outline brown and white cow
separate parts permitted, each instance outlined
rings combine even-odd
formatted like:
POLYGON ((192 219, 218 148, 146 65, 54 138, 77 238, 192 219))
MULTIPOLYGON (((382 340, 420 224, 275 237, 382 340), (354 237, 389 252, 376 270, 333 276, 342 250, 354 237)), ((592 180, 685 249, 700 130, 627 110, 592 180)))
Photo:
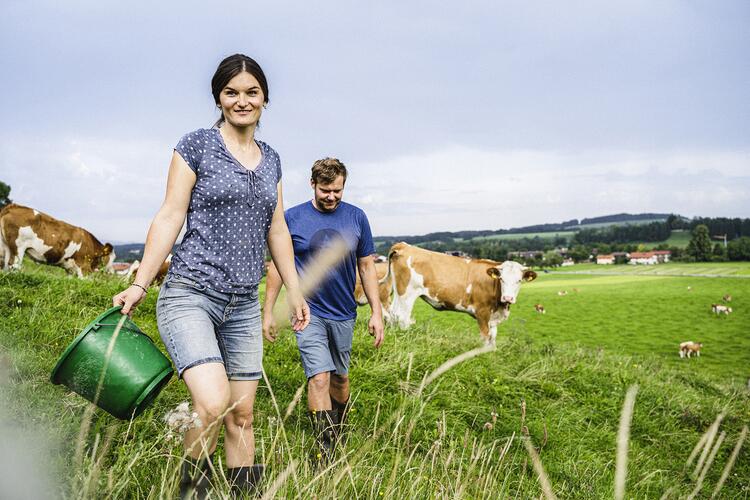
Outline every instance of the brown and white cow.
POLYGON ((711 309, 712 307, 712 312, 713 312, 718 315, 722 313, 726 314, 727 315, 732 312, 732 308, 719 304, 712 304, 711 309))
MULTIPOLYGON (((150 286, 160 286, 163 282, 168 272, 172 257, 172 254, 170 253, 160 267, 150 286)), ((140 266, 140 260, 135 260, 127 270, 124 278, 127 282, 131 282, 140 266)))
POLYGON ((3 269, 11 268, 20 269, 25 253, 34 261, 63 267, 70 273, 76 275, 80 278, 104 266, 107 272, 114 273, 112 264, 116 256, 110 243, 102 244, 90 233, 82 228, 74 226, 33 209, 15 204, 11 204, 0 210, 0 243, 3 247, 3 269))
POLYGON ((690 358, 693 353, 700 358, 700 351, 703 345, 702 343, 698 343, 691 341, 688 341, 680 343, 680 347, 679 354, 681 358, 685 357, 690 358))
POLYGON ((510 306, 515 303, 522 281, 531 281, 537 277, 536 273, 514 261, 497 262, 492 260, 457 257, 430 251, 401 242, 392 246, 389 253, 389 273, 383 281, 391 290, 391 296, 385 296, 390 302, 384 302, 389 312, 388 317, 390 322, 399 324, 401 328, 406 328, 412 324, 411 314, 415 300, 420 297, 436 309, 465 312, 477 320, 482 338, 488 344, 495 342, 498 325, 508 318, 510 306))
POLYGON ((541 314, 545 314, 545 309, 543 305, 541 304, 535 304, 534 307, 536 312, 541 314))
MULTIPOLYGON (((358 305, 367 305, 368 303, 367 298, 364 292, 359 274, 357 271, 355 284, 354 297, 358 305)), ((384 278, 387 273, 388 267, 387 261, 385 262, 377 261, 375 264, 377 278, 379 282, 384 278)), ((390 292, 390 288, 381 283, 379 287, 379 292, 381 303, 387 300, 387 296, 390 292)))

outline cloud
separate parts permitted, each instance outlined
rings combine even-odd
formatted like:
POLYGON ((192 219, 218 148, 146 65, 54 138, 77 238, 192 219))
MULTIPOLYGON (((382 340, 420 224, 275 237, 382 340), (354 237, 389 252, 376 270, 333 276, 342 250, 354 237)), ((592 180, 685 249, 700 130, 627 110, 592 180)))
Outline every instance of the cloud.
POLYGON ((405 156, 378 163, 355 166, 346 193, 347 200, 362 206, 369 215, 375 234, 422 234, 434 231, 471 229, 498 229, 624 212, 676 212, 684 215, 745 216, 750 208, 750 155, 746 152, 664 152, 647 154, 616 151, 594 151, 575 153, 548 151, 481 151, 457 146, 427 154, 405 156), (356 171, 367 172, 365 178, 356 178, 356 171))

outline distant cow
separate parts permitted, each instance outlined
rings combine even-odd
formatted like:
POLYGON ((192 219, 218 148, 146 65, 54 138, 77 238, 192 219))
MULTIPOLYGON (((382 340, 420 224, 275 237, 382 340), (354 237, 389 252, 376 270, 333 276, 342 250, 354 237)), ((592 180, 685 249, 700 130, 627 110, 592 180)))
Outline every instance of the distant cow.
POLYGON ((563 291, 559 291, 556 293, 560 296, 564 296, 568 294, 568 292, 564 290, 563 291))
POLYGON ((702 343, 698 343, 691 341, 681 342, 680 345, 679 354, 681 358, 685 357, 690 358, 693 353, 700 358, 700 351, 703 345, 702 343))
POLYGON ((392 246, 389 252, 389 270, 383 284, 391 287, 391 294, 387 295, 384 304, 388 308, 390 322, 398 322, 402 328, 406 328, 413 323, 411 314, 415 300, 420 297, 437 310, 447 310, 467 313, 477 320, 482 338, 489 344, 495 342, 497 325, 508 318, 511 304, 515 303, 522 281, 531 281, 537 277, 536 273, 514 261, 497 262, 492 260, 457 257, 430 251, 401 242, 392 246))
POLYGON ((0 243, 3 248, 3 269, 21 269, 23 258, 26 252, 32 260, 42 263, 60 266, 81 278, 103 266, 107 272, 114 273, 113 264, 115 256, 111 243, 102 244, 90 233, 82 228, 74 226, 33 209, 15 204, 11 204, 0 210, 0 243))
POLYGON ((732 312, 732 308, 719 304, 712 304, 711 309, 712 307, 712 312, 716 313, 717 315, 723 313, 727 315, 732 312))
MULTIPOLYGON (((358 271, 356 274, 355 272, 356 277, 354 295, 356 301, 358 305, 364 305, 368 304, 367 298, 364 292, 358 271)), ((375 266, 377 278, 379 282, 384 278, 387 273, 388 267, 388 262, 375 261, 375 266)), ((387 299, 387 295, 390 291, 389 286, 379 283, 379 291, 381 303, 385 302, 387 299)))
POLYGON ((541 314, 545 314, 545 309, 543 305, 541 304, 535 304, 534 307, 536 312, 541 314))
MULTIPOLYGON (((151 284, 151 286, 160 286, 165 278, 168 272, 171 263, 172 255, 170 252, 165 261, 161 265, 158 271, 151 284)), ((129 282, 133 280, 136 273, 140 266, 140 260, 135 260, 128 269, 124 279, 129 282)))
POLYGON ((723 296, 722 300, 725 302, 731 302, 732 300, 732 296, 728 294, 727 294, 723 296))

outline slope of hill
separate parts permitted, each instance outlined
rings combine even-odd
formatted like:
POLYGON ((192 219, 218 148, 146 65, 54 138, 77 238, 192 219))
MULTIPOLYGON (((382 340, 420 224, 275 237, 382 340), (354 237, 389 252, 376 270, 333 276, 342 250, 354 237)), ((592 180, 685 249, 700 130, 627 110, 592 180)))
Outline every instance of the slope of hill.
MULTIPOLYGON (((274 345, 267 344, 264 364, 269 379, 259 387, 255 421, 258 460, 267 465, 267 488, 281 498, 539 498, 541 491, 524 442, 530 442, 540 455, 553 491, 561 498, 599 499, 612 497, 618 427, 626 389, 639 386, 630 433, 627 498, 658 498, 669 489, 672 498, 685 497, 696 488, 701 469, 702 496, 715 489, 743 428, 750 419, 750 392, 730 372, 747 377, 749 339, 745 328, 750 308, 750 280, 689 279, 694 291, 687 293, 684 278, 632 277, 593 277, 544 275, 525 286, 508 322, 499 328, 498 350, 479 354, 445 371, 438 366, 481 345, 473 319, 458 313, 438 313, 419 301, 415 311, 417 324, 408 331, 388 329, 385 346, 376 351, 366 330, 367 313, 363 310, 357 322, 352 358, 353 409, 349 442, 329 471, 316 471, 308 465, 311 444, 302 390, 304 382, 293 335, 287 329, 274 345), (695 332, 712 340, 701 359, 679 360, 672 336, 695 326, 695 332), (726 318, 714 318, 704 305, 731 284, 738 312, 726 318), (719 414, 723 414, 716 452, 689 459, 691 450, 719 414), (549 313, 537 316, 531 304, 544 301, 549 313), (560 289, 572 290, 566 297, 556 295, 560 289), (724 346, 720 338, 733 338, 724 346)), ((183 384, 173 380, 148 411, 130 423, 118 421, 98 410, 89 415, 85 400, 49 382, 49 373, 59 354, 84 325, 110 304, 112 295, 123 287, 117 279, 100 275, 87 280, 68 279, 60 269, 29 265, 23 273, 0 273, 0 364, 8 365, 5 386, 0 376, 0 407, 9 424, 45 439, 38 470, 57 480, 58 496, 82 498, 164 498, 174 496, 181 451, 178 443, 170 439, 162 418, 166 411, 188 397, 183 384)), ((750 490, 750 457, 745 443, 718 495, 723 498, 744 498, 750 490)), ((135 312, 134 321, 160 345, 155 322, 155 290, 135 312)), ((225 493, 228 488, 220 473, 216 488, 225 493)), ((22 450, 9 449, 5 443, 5 456, 20 456, 22 450)))

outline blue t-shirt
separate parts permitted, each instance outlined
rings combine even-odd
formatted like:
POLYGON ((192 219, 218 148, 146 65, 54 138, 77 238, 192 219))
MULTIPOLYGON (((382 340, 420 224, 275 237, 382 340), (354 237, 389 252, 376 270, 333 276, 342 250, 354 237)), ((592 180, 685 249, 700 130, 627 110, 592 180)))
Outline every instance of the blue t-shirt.
POLYGON ((267 239, 272 217, 277 205, 277 184, 282 179, 279 155, 267 144, 256 140, 263 155, 255 170, 248 170, 228 151, 218 128, 195 130, 182 137, 175 149, 197 176, 191 195, 187 216, 186 232, 171 262, 169 273, 190 278, 212 289, 222 292, 244 294, 255 290, 262 277, 267 239))
POLYGON ((311 200, 286 210, 285 217, 292 239, 295 256, 295 264, 298 272, 302 277, 306 263, 333 239, 340 237, 346 241, 350 251, 341 264, 335 268, 330 270, 327 278, 323 281, 318 289, 307 301, 313 315, 338 321, 356 318, 357 305, 354 299, 354 291, 357 268, 357 259, 373 254, 375 250, 368 219, 362 210, 342 201, 334 211, 329 213, 319 212, 314 206, 311 200))

